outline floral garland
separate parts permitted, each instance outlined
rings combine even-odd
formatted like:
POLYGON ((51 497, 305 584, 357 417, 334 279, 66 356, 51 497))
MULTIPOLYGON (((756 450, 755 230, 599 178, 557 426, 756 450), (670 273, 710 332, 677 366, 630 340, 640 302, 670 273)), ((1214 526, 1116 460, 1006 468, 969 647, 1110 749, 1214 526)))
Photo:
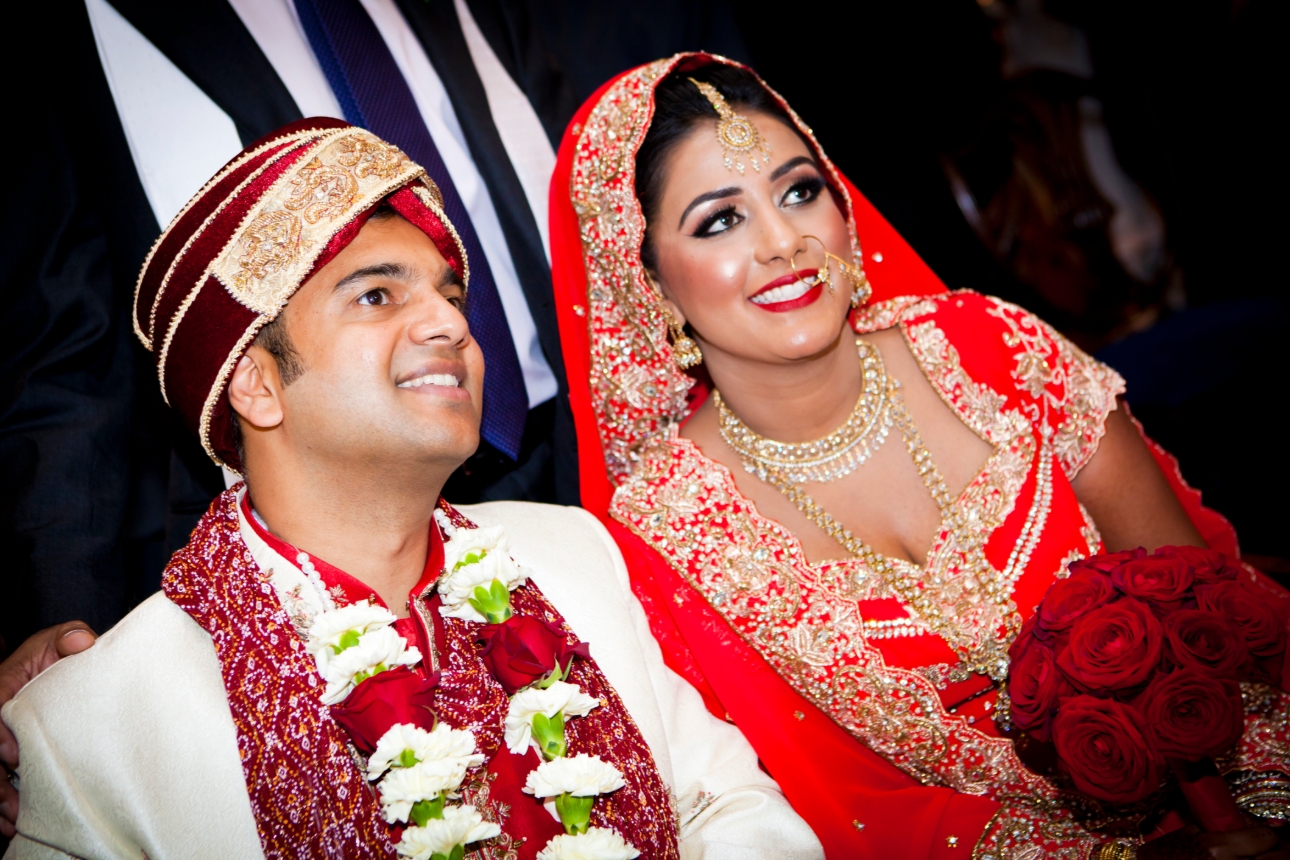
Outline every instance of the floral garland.
MULTIPOLYGON (((399 855, 417 860, 463 860, 466 844, 496 837, 502 832, 497 824, 484 821, 478 809, 468 804, 447 805, 448 799, 457 799, 467 770, 481 766, 486 758, 477 752, 474 734, 433 721, 429 730, 412 722, 396 722, 376 740, 366 766, 366 778, 376 784, 385 822, 404 827, 396 848, 399 855)), ((408 645, 394 628, 395 616, 383 607, 364 601, 320 612, 309 629, 306 648, 314 658, 327 685, 322 700, 330 706, 345 704, 359 684, 387 673, 407 672, 422 659, 418 648, 408 645)), ((363 738, 354 738, 358 746, 366 745, 363 738)), ((425 682, 433 689, 434 680, 425 682)))
MULTIPOLYGON (((499 824, 485 821, 474 805, 459 802, 467 772, 486 764, 472 732, 438 722, 430 708, 439 677, 423 678, 414 671, 423 656, 394 629, 396 618, 388 609, 366 600, 337 608, 305 552, 295 559, 321 596, 324 608, 308 626, 306 647, 326 685, 322 699, 367 758, 364 776, 376 787, 384 820, 393 827, 398 855, 413 860, 464 860, 467 845, 501 836, 499 824), (371 718, 349 719, 374 707, 382 709, 386 718, 374 722, 391 726, 376 738, 368 735, 371 718)), ((540 799, 566 830, 539 851, 538 860, 634 860, 640 853, 615 830, 589 825, 594 799, 626 785, 619 770, 596 755, 568 755, 565 720, 584 716, 601 703, 567 680, 575 658, 590 656, 585 643, 570 647, 567 634, 542 619, 514 615, 509 593, 528 580, 510 556, 501 528, 457 528, 440 509, 434 514, 445 540, 445 574, 437 584, 441 615, 480 624, 481 658, 510 697, 503 738, 511 753, 524 756, 532 746, 543 760, 528 776, 523 791, 540 799)))
POLYGON ((440 614, 486 625, 478 636, 486 645, 480 655, 511 698, 505 722, 505 743, 512 754, 526 755, 531 745, 543 760, 528 776, 523 791, 543 800, 567 832, 552 838, 537 856, 537 860, 634 860, 640 853, 614 829, 590 826, 590 816, 596 797, 622 788, 626 784, 617 768, 597 756, 582 754, 569 756, 565 733, 565 720, 585 716, 601 703, 567 681, 575 656, 589 657, 585 644, 569 647, 566 635, 538 619, 513 614, 509 593, 527 581, 509 554, 507 541, 500 528, 457 529, 440 509, 434 515, 447 540, 445 544, 445 575, 439 582, 440 614))

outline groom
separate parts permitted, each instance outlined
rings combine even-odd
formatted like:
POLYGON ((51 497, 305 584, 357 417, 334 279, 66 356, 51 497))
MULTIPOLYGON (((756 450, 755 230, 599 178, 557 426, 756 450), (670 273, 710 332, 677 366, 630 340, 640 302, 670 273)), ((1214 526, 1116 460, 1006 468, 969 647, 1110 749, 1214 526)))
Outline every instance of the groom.
POLYGON ((221 495, 165 572, 162 588, 82 655, 63 659, 26 687, 3 710, 20 743, 22 805, 8 858, 267 857, 517 857, 816 857, 819 844, 764 774, 739 732, 709 715, 695 691, 663 665, 612 540, 589 514, 575 509, 508 502, 455 509, 438 499, 445 480, 477 446, 484 362, 462 314, 469 283, 468 261, 433 183, 403 153, 366 132, 333 120, 305 120, 247 149, 209 182, 153 247, 136 290, 135 331, 156 358, 163 393, 215 461, 245 475, 247 481, 221 495))

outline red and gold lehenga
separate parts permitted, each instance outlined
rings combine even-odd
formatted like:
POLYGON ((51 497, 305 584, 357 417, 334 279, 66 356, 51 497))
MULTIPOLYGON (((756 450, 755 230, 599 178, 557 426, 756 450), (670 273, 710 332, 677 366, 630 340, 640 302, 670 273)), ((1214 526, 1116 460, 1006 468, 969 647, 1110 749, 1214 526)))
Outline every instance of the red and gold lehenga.
MULTIPOLYGON (((945 514, 924 568, 898 561, 895 567, 930 592, 958 646, 931 632, 860 558, 811 564, 791 532, 763 515, 738 490, 730 473, 677 431, 708 393, 675 366, 657 294, 644 278, 639 253, 645 225, 634 191, 634 157, 649 128, 655 85, 670 72, 724 59, 689 53, 639 67, 607 83, 580 110, 561 144, 551 201, 556 300, 578 436, 583 504, 605 520, 627 558, 634 586, 670 665, 700 689, 713 712, 739 725, 799 813, 815 828, 829 857, 1082 858, 1108 837, 1109 815, 1069 796, 1025 767, 996 724, 997 687, 988 676, 965 669, 965 653, 977 667, 1006 658, 1009 613, 1025 619, 1069 562, 1103 549, 1097 528, 1071 489, 1071 480, 1093 455, 1124 382, 1023 309, 971 292, 949 292, 903 240, 825 157, 807 126, 788 110, 818 157, 836 197, 844 205, 857 251, 862 247, 873 296, 852 318, 857 333, 897 327, 933 388, 965 424, 993 448, 984 467, 945 514)), ((1247 731, 1240 750, 1222 765, 1244 806, 1263 815, 1290 817, 1286 695, 1276 689, 1247 688, 1247 731)), ((1192 520, 1212 547, 1237 556, 1235 532, 1184 483, 1171 456, 1149 445, 1192 520)), ((1290 602, 1282 589, 1248 569, 1272 601, 1290 602)))

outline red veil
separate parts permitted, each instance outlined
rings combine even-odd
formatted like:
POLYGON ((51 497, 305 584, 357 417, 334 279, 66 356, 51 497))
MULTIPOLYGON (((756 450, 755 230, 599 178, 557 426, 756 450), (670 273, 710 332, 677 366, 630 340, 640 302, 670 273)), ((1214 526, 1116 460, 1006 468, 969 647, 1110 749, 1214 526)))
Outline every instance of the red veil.
MULTIPOLYGON (((919 782, 872 750, 800 694, 648 544, 609 515, 611 498, 646 446, 688 415, 707 392, 675 367, 656 293, 644 278, 638 254, 645 224, 633 192, 635 156, 653 117, 653 89, 670 71, 730 60, 703 54, 682 54, 632 70, 604 84, 579 110, 561 142, 550 198, 554 289, 579 451, 582 503, 605 523, 623 550, 633 584, 669 665, 701 691, 713 713, 738 725, 798 812, 811 824, 831 858, 865 856, 966 857, 1001 808, 997 801, 919 782)), ((945 286, 883 217, 829 161, 806 125, 780 100, 814 150, 846 214, 873 291, 870 305, 902 296, 931 296, 947 292, 945 286)), ((1188 512, 1211 547, 1235 555, 1235 533, 1222 517, 1200 505, 1199 493, 1184 485, 1173 458, 1152 444, 1152 450, 1188 512)))

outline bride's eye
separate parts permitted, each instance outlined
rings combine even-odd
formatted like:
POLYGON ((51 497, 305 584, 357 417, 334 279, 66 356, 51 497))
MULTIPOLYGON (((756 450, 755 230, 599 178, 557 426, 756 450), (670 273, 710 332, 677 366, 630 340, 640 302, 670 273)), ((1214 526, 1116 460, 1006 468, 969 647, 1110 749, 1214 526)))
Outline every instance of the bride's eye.
POLYGON ((357 300, 358 304, 364 306, 377 306, 384 305, 389 303, 389 296, 385 289, 377 289, 370 290, 360 295, 357 300))
POLYGON ((706 217, 692 234, 697 237, 702 237, 714 235, 724 232, 744 220, 743 216, 739 215, 733 207, 729 207, 706 217))
POLYGON ((825 184, 820 177, 811 177, 799 181, 793 184, 784 195, 781 205, 790 206, 806 204, 816 199, 823 189, 825 184))

